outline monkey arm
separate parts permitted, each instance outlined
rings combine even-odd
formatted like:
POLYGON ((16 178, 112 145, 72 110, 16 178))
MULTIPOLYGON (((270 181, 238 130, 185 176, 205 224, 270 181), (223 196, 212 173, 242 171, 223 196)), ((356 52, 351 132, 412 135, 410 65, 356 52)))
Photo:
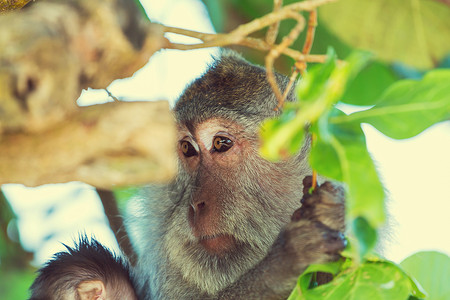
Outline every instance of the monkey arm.
POLYGON ((276 241, 268 255, 256 266, 245 274, 238 280, 220 292, 220 294, 217 299, 276 299, 286 298, 295 285, 298 273, 293 272, 287 264, 287 260, 282 257, 283 250, 285 243, 284 238, 280 236, 280 238, 276 241))
POLYGON ((268 255, 257 265, 242 276, 239 280, 220 292, 218 299, 280 299, 287 298, 289 294, 295 286, 298 277, 311 263, 323 263, 336 260, 340 257, 338 254, 345 246, 343 235, 336 231, 330 229, 319 222, 307 220, 301 220, 290 223, 277 239, 268 255))
MULTIPOLYGON (((268 254, 262 261, 232 284, 220 292, 218 299, 281 299, 286 298, 295 286, 298 277, 311 263, 323 263, 338 260, 340 251, 345 248, 345 241, 342 233, 345 229, 344 220, 345 211, 343 190, 338 186, 327 181, 318 188, 310 196, 307 192, 302 200, 302 207, 294 212, 291 222, 281 232, 268 254)), ((304 182, 305 190, 310 185, 309 178, 305 178, 304 182)))

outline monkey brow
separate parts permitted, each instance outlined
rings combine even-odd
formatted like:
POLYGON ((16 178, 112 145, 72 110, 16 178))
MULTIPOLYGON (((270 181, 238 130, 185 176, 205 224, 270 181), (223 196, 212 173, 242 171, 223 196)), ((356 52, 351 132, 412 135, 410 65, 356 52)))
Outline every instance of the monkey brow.
POLYGON ((191 133, 195 132, 196 127, 194 123, 192 122, 185 122, 185 125, 187 128, 191 133))

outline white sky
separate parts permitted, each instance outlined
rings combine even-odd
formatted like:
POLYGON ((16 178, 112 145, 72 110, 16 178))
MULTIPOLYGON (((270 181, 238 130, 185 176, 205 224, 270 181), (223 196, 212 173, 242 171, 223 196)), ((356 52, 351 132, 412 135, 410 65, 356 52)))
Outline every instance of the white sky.
MULTIPOLYGON (((397 262, 414 252, 421 250, 437 250, 450 254, 450 164, 450 121, 434 126, 413 139, 398 141, 387 138, 368 125, 364 127, 367 137, 369 149, 375 158, 384 182, 390 196, 390 213, 395 222, 391 230, 395 237, 391 242, 385 254, 387 258, 397 262)), ((71 245, 71 240, 81 232, 92 233, 103 243, 116 250, 117 245, 112 233, 109 229, 98 198, 92 187, 79 183, 70 183, 44 186, 32 189, 17 185, 4 186, 4 190, 19 218, 18 222, 24 247, 36 251, 35 263, 40 264, 50 258, 52 254, 63 249, 61 242, 71 245), (57 233, 49 239, 44 239, 52 232, 57 233), (57 213, 49 214, 54 209, 57 213)), ((133 78, 122 80, 112 83, 109 89, 116 97, 130 100, 175 99, 188 83, 203 72, 213 50, 206 49, 186 52, 174 51, 165 51, 154 55, 147 66, 135 74, 133 78)), ((142 1, 151 19, 168 25, 201 31, 214 32, 205 10, 199 0, 166 0, 152 1, 142 1)), ((78 103, 82 105, 103 102, 108 98, 103 90, 84 92, 78 103)), ((188 42, 183 39, 177 42, 188 42)))

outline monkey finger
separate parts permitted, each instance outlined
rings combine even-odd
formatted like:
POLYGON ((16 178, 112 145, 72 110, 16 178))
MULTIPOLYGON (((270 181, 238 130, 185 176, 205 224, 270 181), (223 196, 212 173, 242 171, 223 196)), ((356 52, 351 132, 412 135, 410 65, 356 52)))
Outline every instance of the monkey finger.
POLYGON ((302 207, 296 210, 291 217, 291 221, 293 222, 297 222, 301 220, 307 220, 305 219, 312 220, 316 219, 315 216, 315 210, 313 206, 307 204, 303 204, 302 207))
POLYGON ((310 196, 311 194, 309 192, 312 185, 313 179, 312 181, 312 176, 306 176, 303 180, 303 198, 306 198, 310 196))
POLYGON ((330 254, 337 254, 344 250, 347 245, 347 240, 346 240, 344 235, 340 232, 332 230, 323 233, 323 237, 326 242, 323 247, 325 247, 324 252, 330 254))
POLYGON ((317 193, 321 196, 321 201, 325 203, 334 204, 340 204, 345 202, 345 191, 343 187, 341 185, 328 181, 324 183, 317 189, 317 193))
POLYGON ((300 207, 299 209, 295 210, 292 216, 291 217, 291 221, 294 222, 300 221, 303 217, 303 213, 300 207))

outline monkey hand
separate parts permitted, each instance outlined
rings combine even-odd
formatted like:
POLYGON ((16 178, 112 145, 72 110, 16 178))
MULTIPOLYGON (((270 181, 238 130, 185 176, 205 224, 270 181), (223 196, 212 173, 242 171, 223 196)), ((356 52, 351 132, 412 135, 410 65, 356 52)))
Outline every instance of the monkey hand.
POLYGON ((345 194, 342 187, 327 181, 319 187, 316 187, 312 194, 309 193, 312 181, 311 177, 309 176, 303 180, 304 188, 304 198, 301 200, 302 206, 293 213, 292 220, 284 232, 284 250, 291 261, 291 266, 298 275, 310 264, 317 263, 323 263, 337 260, 341 251, 345 248, 346 242, 344 238, 345 224, 345 207, 344 198, 345 194))
POLYGON ((293 222, 303 219, 307 219, 317 221, 331 229, 336 231, 345 232, 345 192, 342 186, 328 181, 315 188, 311 195, 309 192, 312 185, 312 176, 306 176, 303 181, 303 193, 304 195, 301 201, 302 207, 295 212, 292 217, 293 222))

